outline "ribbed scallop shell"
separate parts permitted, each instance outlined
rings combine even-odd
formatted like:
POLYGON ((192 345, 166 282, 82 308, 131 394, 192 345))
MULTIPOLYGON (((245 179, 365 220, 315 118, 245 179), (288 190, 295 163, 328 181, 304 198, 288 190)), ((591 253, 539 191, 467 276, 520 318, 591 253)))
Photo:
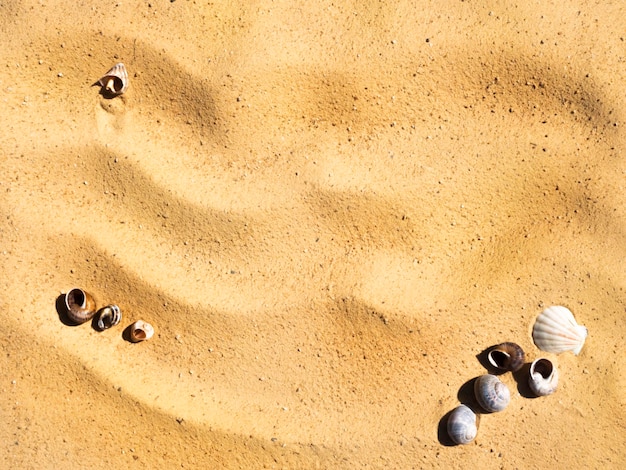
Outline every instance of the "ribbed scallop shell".
POLYGON ((477 418, 475 413, 470 408, 465 405, 460 405, 452 411, 448 419, 447 426, 447 430, 448 434, 454 443, 459 444, 468 444, 474 440, 477 434, 477 418))
POLYGON ((522 348, 515 343, 509 342, 505 342, 493 347, 489 352, 487 357, 491 365, 498 369, 506 371, 512 371, 514 372, 520 369, 524 364, 525 358, 525 354, 522 348))
POLYGON ((478 377, 475 382, 474 389, 476 399, 481 407, 488 412, 496 412, 504 410, 508 405, 510 401, 510 392, 506 384, 502 383, 496 376, 489 374, 478 377))
POLYGON ((579 354, 583 346, 588 333, 586 327, 578 325, 571 311, 565 307, 561 306, 552 306, 547 308, 539 314, 534 325, 532 334, 533 340, 539 349, 552 353, 561 353, 567 351, 572 351, 575 355, 579 354))
POLYGON ((118 324, 121 320, 121 312, 120 308, 116 305, 108 305, 102 308, 98 313, 97 324, 98 330, 102 331, 118 324))
POLYGON ((122 94, 127 90, 129 81, 127 71, 123 63, 117 63, 102 77, 97 82, 104 88, 103 90, 104 94, 112 97, 122 94))
POLYGON ((140 341, 149 340, 153 336, 154 332, 153 326, 144 321, 140 320, 132 324, 130 328, 130 340, 135 343, 140 341))
POLYGON ((96 303, 92 296, 80 288, 73 288, 66 293, 65 298, 65 304, 67 316, 74 324, 81 324, 92 318, 96 312, 96 303))
POLYGON ((529 385, 532 391, 538 396, 545 396, 554 393, 558 384, 559 375, 557 369, 551 361, 545 358, 541 358, 536 360, 531 364, 530 368, 529 385))

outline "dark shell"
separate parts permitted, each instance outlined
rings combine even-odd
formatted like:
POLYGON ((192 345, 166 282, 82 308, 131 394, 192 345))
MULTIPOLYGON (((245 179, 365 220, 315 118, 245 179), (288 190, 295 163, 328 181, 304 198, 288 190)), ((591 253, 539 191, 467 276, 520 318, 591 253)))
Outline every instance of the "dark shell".
POLYGON ((109 305, 101 309, 98 313, 97 325, 98 331, 102 331, 118 324, 121 320, 121 311, 117 305, 109 305))
POLYGON ((504 410, 508 405, 510 401, 510 392, 506 384, 502 383, 495 375, 487 374, 477 378, 474 387, 475 397, 481 407, 488 412, 496 412, 504 410))
POLYGON ((91 319, 96 314, 96 306, 95 301, 91 295, 79 288, 73 288, 65 294, 65 302, 66 312, 69 319, 76 324, 81 324, 91 319))
POLYGON ((525 354, 522 348, 517 344, 510 342, 506 342, 498 345, 491 349, 488 354, 488 359, 491 365, 498 369, 513 372, 518 371, 525 364, 525 354))

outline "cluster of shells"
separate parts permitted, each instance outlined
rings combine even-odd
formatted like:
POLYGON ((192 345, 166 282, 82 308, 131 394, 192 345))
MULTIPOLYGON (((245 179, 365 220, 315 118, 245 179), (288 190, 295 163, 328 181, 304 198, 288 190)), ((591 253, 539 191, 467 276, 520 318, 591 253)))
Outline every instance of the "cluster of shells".
MULTIPOLYGON (((571 350, 577 356, 580 352, 587 336, 587 330, 584 326, 578 325, 571 311, 564 306, 551 306, 542 311, 535 321, 532 334, 535 345, 542 351, 557 354, 571 350)), ((511 397, 509 389, 496 375, 486 374, 477 378, 474 383, 474 392, 476 401, 484 411, 492 413, 504 410, 509 404, 511 397)), ((478 426, 477 414, 469 405, 461 404, 450 413, 447 423, 447 431, 450 438, 455 444, 468 444, 474 440, 477 434, 478 426)), ((538 358, 529 365, 528 385, 536 396, 546 396, 555 392, 558 384, 559 376, 558 370, 552 361, 546 358, 538 358)), ((488 362, 497 370, 517 372, 525 365, 525 353, 518 344, 506 342, 492 348, 487 355, 488 362)))
MULTIPOLYGON (((79 288, 73 288, 68 291, 64 297, 65 308, 67 317, 71 322, 77 325, 88 321, 95 317, 95 328, 99 331, 103 331, 119 324, 121 320, 122 316, 120 308, 116 305, 110 304, 98 309, 95 301, 92 295, 79 288)), ((138 342, 150 339, 154 334, 154 329, 150 324, 140 319, 129 326, 129 337, 132 342, 138 342)))

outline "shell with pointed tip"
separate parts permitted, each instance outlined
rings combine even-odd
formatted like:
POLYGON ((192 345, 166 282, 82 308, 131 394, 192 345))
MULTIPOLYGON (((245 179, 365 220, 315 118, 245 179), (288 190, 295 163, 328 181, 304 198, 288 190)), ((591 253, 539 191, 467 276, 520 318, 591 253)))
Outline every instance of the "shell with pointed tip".
POLYGON ((474 440, 477 434, 477 416, 467 405, 460 405, 451 412, 447 422, 447 433, 455 444, 468 444, 474 440))
POLYGON ((116 325, 121 321, 121 312, 120 308, 116 305, 108 305, 100 309, 98 313, 97 326, 99 331, 103 331, 116 325))
POLYGON ((129 82, 127 71, 123 63, 117 63, 102 77, 97 81, 103 88, 103 93, 109 96, 116 96, 122 94, 127 90, 129 82))
POLYGON ((533 340, 539 349, 552 353, 561 353, 567 351, 572 351, 575 355, 579 354, 583 346, 588 333, 587 328, 583 326, 578 325, 571 311, 565 307, 561 306, 551 306, 542 311, 537 318, 532 331, 533 340))
POLYGON ((524 364, 525 358, 525 354, 522 348, 517 344, 510 342, 505 342, 493 347, 488 354, 488 359, 491 365, 498 369, 506 371, 510 371, 514 372, 520 369, 524 364))
POLYGON ((533 361, 530 367, 529 385, 532 391, 538 396, 545 396, 554 393, 557 387, 559 377, 558 370, 551 361, 545 358, 541 358, 533 361))
POLYGON ((510 392, 506 384, 502 383, 495 375, 487 374, 477 378, 474 385, 474 390, 476 399, 481 407, 488 412, 496 412, 504 410, 508 405, 510 401, 510 392))
POLYGON ((96 312, 96 304, 94 299, 90 294, 79 288, 74 288, 65 293, 65 304, 67 316, 74 324, 81 324, 92 318, 96 312))
POLYGON ((132 324, 130 328, 130 340, 135 343, 150 339, 153 336, 154 332, 153 326, 144 321, 140 320, 132 324))

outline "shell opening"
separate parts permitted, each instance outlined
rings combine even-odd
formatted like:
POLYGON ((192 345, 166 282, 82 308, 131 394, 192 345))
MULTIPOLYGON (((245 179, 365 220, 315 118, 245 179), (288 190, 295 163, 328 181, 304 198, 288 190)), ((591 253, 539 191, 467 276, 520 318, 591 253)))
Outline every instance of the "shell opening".
POLYGON ((541 359, 536 361, 534 365, 533 374, 540 374, 545 380, 553 373, 554 367, 551 361, 545 359, 541 359))
POLYGON ((75 288, 68 292, 66 296, 66 305, 69 310, 72 305, 77 305, 81 308, 84 308, 86 303, 86 297, 85 293, 81 289, 75 288))

